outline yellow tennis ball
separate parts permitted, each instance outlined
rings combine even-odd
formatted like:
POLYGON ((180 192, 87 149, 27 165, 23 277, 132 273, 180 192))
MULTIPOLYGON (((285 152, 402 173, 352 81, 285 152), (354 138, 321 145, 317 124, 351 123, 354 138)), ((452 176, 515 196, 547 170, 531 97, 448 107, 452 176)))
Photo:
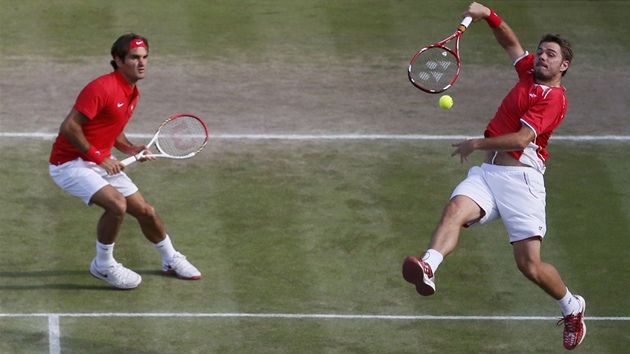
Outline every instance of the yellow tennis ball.
POLYGON ((444 95, 440 97, 439 102, 439 106, 443 109, 447 110, 451 108, 453 105, 453 100, 451 96, 447 95, 444 95))

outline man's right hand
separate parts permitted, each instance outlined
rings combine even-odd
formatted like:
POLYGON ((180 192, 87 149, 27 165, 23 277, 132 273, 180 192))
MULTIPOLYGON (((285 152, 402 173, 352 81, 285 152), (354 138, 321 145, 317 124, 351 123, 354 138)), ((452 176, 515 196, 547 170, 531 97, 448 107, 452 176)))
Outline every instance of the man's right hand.
POLYGON ((105 159, 99 166, 105 170, 109 175, 112 175, 117 174, 121 172, 125 169, 125 165, 120 161, 113 159, 109 158, 105 158, 105 159))
POLYGON ((462 14, 462 17, 466 17, 469 16, 473 18, 473 23, 489 17, 491 13, 489 8, 477 2, 472 2, 469 6, 462 14))

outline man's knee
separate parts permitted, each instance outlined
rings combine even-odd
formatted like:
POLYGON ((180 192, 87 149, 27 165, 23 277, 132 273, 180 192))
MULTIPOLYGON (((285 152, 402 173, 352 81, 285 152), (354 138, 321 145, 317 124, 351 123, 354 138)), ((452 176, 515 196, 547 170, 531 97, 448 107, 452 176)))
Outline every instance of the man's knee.
POLYGON ((484 211, 471 199, 465 196, 456 196, 448 202, 444 209, 442 217, 442 222, 454 223, 461 227, 469 222, 481 219, 484 215, 484 211))
POLYGON ((530 263, 522 262, 517 262, 517 267, 518 269, 525 277, 530 278, 534 275, 535 271, 533 267, 532 267, 530 263))
POLYGON ((534 282, 537 282, 541 269, 542 264, 539 262, 534 262, 528 259, 523 259, 517 262, 517 267, 520 272, 528 279, 534 282))
POLYGON ((97 192, 91 199, 94 204, 98 205, 104 209, 108 213, 114 216, 119 217, 124 217, 127 210, 127 201, 119 192, 114 189, 109 187, 105 187, 97 192))
POLYGON ((146 203, 142 209, 142 211, 141 216, 148 219, 155 219, 157 215, 155 210, 153 206, 147 203, 146 203))
POLYGON ((128 212, 137 219, 141 221, 149 221, 157 219, 157 214, 153 206, 146 202, 139 204, 133 204, 133 208, 129 208, 128 212))
POLYGON ((540 274, 544 272, 544 265, 540 257, 540 247, 542 239, 537 236, 518 241, 513 243, 515 260, 518 270, 527 278, 535 282, 540 278, 540 274))

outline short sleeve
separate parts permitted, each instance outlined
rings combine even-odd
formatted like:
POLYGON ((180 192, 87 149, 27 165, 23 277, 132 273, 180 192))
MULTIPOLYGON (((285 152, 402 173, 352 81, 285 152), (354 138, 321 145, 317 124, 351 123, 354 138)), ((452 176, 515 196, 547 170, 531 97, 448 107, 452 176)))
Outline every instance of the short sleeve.
POLYGON ((522 120, 535 130, 537 134, 541 134, 553 131, 563 120, 567 104, 565 96, 562 88, 551 88, 538 86, 536 97, 533 101, 531 106, 523 116, 522 120))
POLYGON ((104 85, 100 80, 96 80, 89 83, 80 93, 75 103, 74 108, 81 112, 90 119, 93 119, 106 105, 108 100, 107 91, 104 87, 104 85))

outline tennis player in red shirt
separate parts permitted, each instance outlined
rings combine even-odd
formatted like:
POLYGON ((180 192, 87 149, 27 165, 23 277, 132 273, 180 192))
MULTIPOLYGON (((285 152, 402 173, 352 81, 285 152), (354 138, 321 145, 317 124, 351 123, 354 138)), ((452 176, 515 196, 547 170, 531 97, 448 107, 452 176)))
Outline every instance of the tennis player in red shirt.
POLYGON ((566 349, 575 349, 582 341, 587 330, 584 323, 585 301, 581 296, 572 294, 564 283, 555 267, 541 260, 541 244, 546 232, 545 191, 543 175, 548 154, 546 148, 548 139, 564 118, 567 108, 567 99, 561 82, 570 65, 573 55, 569 42, 557 35, 543 35, 534 56, 524 50, 514 32, 493 10, 478 3, 472 3, 462 15, 472 17, 475 22, 484 19, 488 22, 498 43, 503 47, 514 64, 519 80, 502 102, 498 110, 487 126, 483 138, 466 140, 453 144, 456 149, 451 156, 459 155, 463 163, 474 150, 484 151, 483 165, 470 168, 467 178, 456 187, 426 250, 419 259, 411 255, 404 260, 402 270, 404 279, 413 284, 420 295, 427 296, 435 293, 435 274, 443 259, 454 250, 462 227, 485 224, 497 219, 502 219, 509 235, 518 269, 529 279, 558 301, 563 314, 560 323, 564 323, 563 343, 566 349))
POLYGON ((141 276, 116 261, 113 255, 114 246, 126 213, 136 218, 145 237, 152 243, 162 256, 162 271, 166 274, 172 274, 184 279, 195 280, 201 278, 201 273, 180 253, 175 250, 160 218, 152 206, 145 200, 135 184, 123 171, 125 166, 110 154, 113 147, 126 154, 134 155, 148 148, 144 146, 135 145, 126 138, 124 130, 136 107, 139 93, 136 83, 145 77, 148 63, 149 44, 147 38, 131 33, 118 37, 111 49, 113 72, 99 77, 87 84, 78 97, 74 106, 61 125, 59 133, 53 145, 50 157, 49 172, 56 184, 69 193, 80 198, 88 205, 96 204, 105 210, 97 225, 96 256, 90 265, 90 273, 117 288, 124 289, 136 288, 141 282, 141 276))

